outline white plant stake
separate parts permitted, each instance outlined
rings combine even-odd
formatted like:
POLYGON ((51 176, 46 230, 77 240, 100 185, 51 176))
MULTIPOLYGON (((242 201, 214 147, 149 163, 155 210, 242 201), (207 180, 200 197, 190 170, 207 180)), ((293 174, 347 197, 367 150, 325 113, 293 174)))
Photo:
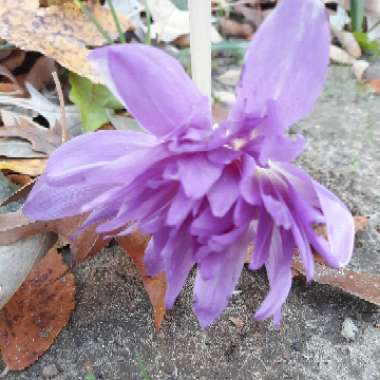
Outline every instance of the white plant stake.
POLYGON ((191 56, 192 78, 203 94, 209 97, 211 105, 211 0, 189 0, 190 24, 190 46, 191 56))

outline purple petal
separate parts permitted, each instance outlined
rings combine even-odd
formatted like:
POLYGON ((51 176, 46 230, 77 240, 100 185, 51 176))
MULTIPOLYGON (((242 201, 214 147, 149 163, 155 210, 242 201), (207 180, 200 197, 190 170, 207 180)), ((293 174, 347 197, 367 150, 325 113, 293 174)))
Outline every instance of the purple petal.
POLYGON ((164 270, 164 261, 161 254, 169 238, 170 228, 164 228, 159 232, 157 233, 151 238, 145 251, 144 260, 144 266, 146 271, 148 275, 153 276, 157 275, 159 273, 164 270))
POLYGON ((233 225, 232 220, 232 210, 226 215, 222 218, 218 218, 214 216, 211 212, 210 208, 204 209, 197 218, 193 220, 190 231, 194 235, 196 235, 209 238, 210 236, 220 234, 226 231, 230 230, 233 225))
POLYGON ((171 226, 179 226, 186 218, 192 209, 194 205, 194 200, 186 196, 181 186, 173 199, 169 208, 167 216, 166 223, 171 226))
POLYGON ((252 258, 249 267, 252 270, 256 270, 260 268, 266 261, 268 257, 272 239, 273 223, 269 215, 263 207, 260 211, 255 241, 254 240, 252 258))
POLYGON ((292 251, 294 247, 293 241, 289 233, 284 233, 284 236, 282 237, 279 229, 274 227, 271 239, 270 250, 266 266, 270 286, 270 290, 266 297, 255 314, 254 318, 258 320, 262 320, 274 315, 274 322, 279 324, 281 306, 285 301, 290 291, 292 279, 291 270, 292 251))
POLYGON ((254 218, 257 219, 257 213, 256 209, 246 202, 241 198, 239 198, 235 206, 233 216, 233 221, 236 226, 240 226, 251 222, 254 218))
POLYGON ((219 164, 215 164, 210 162, 205 154, 194 154, 190 155, 186 155, 178 160, 178 169, 179 177, 184 188, 185 194, 189 197, 197 199, 203 197, 210 189, 213 184, 217 181, 221 174, 223 169, 223 166, 219 164))
POLYGON ((260 204, 261 199, 260 198, 260 194, 258 181, 257 176, 254 175, 256 168, 255 160, 251 156, 245 155, 243 162, 243 169, 239 186, 240 192, 244 200, 248 203, 252 205, 256 205, 260 204))
POLYGON ((296 139, 290 139, 285 137, 281 135, 275 135, 270 138, 265 139, 265 142, 261 145, 260 156, 260 163, 266 164, 268 160, 275 161, 293 161, 301 154, 304 149, 305 143, 305 138, 301 135, 297 135, 296 139))
POLYGON ((207 98, 201 95, 195 84, 190 79, 178 61, 158 49, 141 44, 129 44, 108 46, 92 51, 88 56, 94 67, 103 78, 105 83, 114 94, 145 129, 157 136, 163 136, 183 125, 196 123, 198 128, 209 128, 211 124, 208 102, 207 98))
POLYGON ((237 169, 234 165, 230 165, 225 168, 221 176, 211 188, 207 195, 210 205, 213 214, 218 217, 223 217, 230 209, 236 201, 239 195, 239 177, 237 169))
POLYGON ((314 181, 313 182, 314 187, 319 199, 321 207, 325 220, 330 250, 329 254, 330 254, 339 267, 348 264, 352 256, 354 244, 355 231, 353 218, 350 212, 347 208, 335 195, 330 192, 323 186, 314 181))
POLYGON ((50 186, 46 180, 46 176, 42 175, 37 181, 23 206, 22 210, 25 215, 32 220, 52 220, 81 214, 81 207, 110 188, 110 184, 87 185, 89 184, 79 184, 62 187, 56 187, 50 186))
POLYGON ((310 242, 323 258, 327 264, 333 267, 340 267, 347 264, 352 256, 354 240, 354 224, 352 216, 350 212, 344 204, 333 194, 324 187, 313 180, 303 171, 293 165, 282 163, 280 167, 289 184, 290 194, 299 214, 298 219, 302 219, 305 232, 310 242), (314 223, 325 223, 327 228, 328 242, 323 238, 315 234, 311 227, 314 223))
POLYGON ((211 250, 218 252, 222 251, 223 250, 227 248, 225 247, 232 244, 235 242, 240 239, 243 234, 246 230, 247 226, 240 226, 242 227, 232 229, 232 230, 223 234, 217 235, 212 236, 208 243, 209 246, 211 250))
POLYGON ((241 81, 237 91, 239 107, 245 104, 245 113, 262 115, 270 101, 275 101, 280 120, 287 126, 296 122, 307 114, 311 109, 322 88, 328 66, 330 37, 325 8, 322 2, 318 0, 282 0, 273 12, 268 16, 255 35, 247 53, 241 81))
POLYGON ((198 270, 195 281, 194 290, 194 295, 193 310, 197 317, 202 328, 208 327, 220 314, 225 308, 232 293, 238 281, 242 269, 247 247, 247 239, 243 237, 234 244, 224 251, 212 255, 212 259, 206 260, 199 265, 213 265, 210 269, 204 268, 206 280, 201 274, 201 270, 198 270))
POLYGON ((307 281, 311 281, 313 277, 314 273, 314 260, 312 252, 310 246, 309 240, 306 232, 302 225, 302 221, 298 222, 297 220, 293 220, 291 224, 291 229, 295 243, 299 250, 301 259, 304 267, 307 281))
POLYGON ((161 254, 165 261, 165 271, 167 282, 167 288, 165 298, 166 308, 171 309, 188 276, 191 269, 195 263, 195 260, 193 255, 192 242, 191 237, 185 225, 176 231, 172 231, 172 235, 170 237, 161 254))

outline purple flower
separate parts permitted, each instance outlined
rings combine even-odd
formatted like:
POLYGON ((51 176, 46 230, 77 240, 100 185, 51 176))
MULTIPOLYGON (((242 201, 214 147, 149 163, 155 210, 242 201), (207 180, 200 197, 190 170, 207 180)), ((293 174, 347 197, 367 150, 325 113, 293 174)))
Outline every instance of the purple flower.
POLYGON ((291 163, 303 151, 304 141, 300 135, 293 139, 286 136, 286 129, 309 112, 321 90, 327 69, 330 37, 324 8, 320 0, 282 0, 255 35, 246 56, 242 77, 236 90, 237 100, 225 122, 213 127, 207 99, 201 95, 178 62, 158 49, 138 44, 111 46, 95 50, 88 57, 115 95, 136 119, 145 132, 119 131, 104 131, 86 134, 69 141, 52 154, 45 171, 33 189, 23 209, 25 214, 35 220, 47 220, 90 213, 83 227, 97 223, 97 232, 111 234, 117 229, 123 236, 137 229, 152 236, 145 254, 145 265, 151 275, 165 270, 168 283, 166 305, 172 307, 192 267, 197 266, 194 290, 194 311, 202 326, 208 326, 224 309, 240 275, 249 242, 254 245, 250 268, 257 269, 265 265, 270 283, 270 291, 254 316, 259 320, 273 316, 276 323, 280 320, 281 308, 291 288, 291 263, 294 250, 298 248, 309 281, 313 276, 313 248, 317 251, 328 265, 337 268, 348 263, 353 249, 354 226, 351 214, 338 198, 291 163), (326 225, 327 239, 314 233, 313 225, 326 225))

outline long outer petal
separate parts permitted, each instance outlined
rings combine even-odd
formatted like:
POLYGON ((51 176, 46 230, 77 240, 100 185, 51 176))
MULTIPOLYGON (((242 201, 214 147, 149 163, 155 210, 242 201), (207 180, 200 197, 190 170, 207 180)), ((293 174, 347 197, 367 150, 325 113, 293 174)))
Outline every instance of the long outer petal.
POLYGON ((353 252, 355 231, 353 218, 350 212, 344 204, 333 194, 317 182, 313 181, 314 188, 318 196, 323 214, 324 215, 330 249, 330 253, 337 262, 337 266, 344 266, 350 261, 353 252))
POLYGON ((272 316, 274 317, 274 322, 279 323, 281 315, 281 306, 285 301, 290 291, 292 278, 291 273, 291 267, 292 251, 294 247, 294 244, 289 232, 284 232, 282 235, 279 229, 274 228, 271 240, 270 251, 266 266, 270 286, 270 290, 266 297, 255 314, 254 318, 258 320, 262 320, 272 316))
POLYGON ((158 49, 141 44, 134 43, 109 46, 94 50, 89 55, 89 59, 94 67, 103 78, 105 83, 113 93, 144 128, 157 136, 163 136, 173 131, 184 124, 190 123, 192 119, 196 120, 199 128, 210 128, 211 122, 208 101, 199 91, 177 60, 158 49))
POLYGON ((269 103, 274 100, 281 121, 286 127, 296 122, 307 114, 311 109, 322 88, 326 73, 329 57, 330 34, 324 4, 319 0, 282 0, 273 12, 268 16, 255 35, 247 53, 240 83, 237 89, 238 101, 237 108, 245 107, 245 113, 251 113, 263 116, 269 103))

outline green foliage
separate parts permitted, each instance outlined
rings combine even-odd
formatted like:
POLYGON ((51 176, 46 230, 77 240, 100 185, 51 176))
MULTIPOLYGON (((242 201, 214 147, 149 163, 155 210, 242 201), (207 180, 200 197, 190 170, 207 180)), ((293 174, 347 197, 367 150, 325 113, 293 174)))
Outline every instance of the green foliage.
POLYGON ((188 10, 188 1, 186 0, 171 0, 171 1, 178 9, 183 10, 188 10))
POLYGON ((364 52, 375 56, 379 56, 380 54, 380 49, 377 41, 370 41, 367 34, 363 32, 355 32, 353 33, 357 41, 364 52))
POLYGON ((84 376, 84 380, 96 380, 96 376, 92 373, 88 373, 84 376))
POLYGON ((93 83, 88 79, 70 72, 69 78, 71 89, 69 95, 70 100, 78 107, 80 113, 81 123, 81 127, 84 132, 94 131, 109 121, 109 118, 107 112, 117 110, 123 108, 119 102, 110 92, 107 88, 102 85, 93 83))
POLYGON ((148 374, 146 369, 145 364, 140 354, 137 354, 136 356, 138 368, 138 370, 142 379, 145 380, 151 380, 148 374))

